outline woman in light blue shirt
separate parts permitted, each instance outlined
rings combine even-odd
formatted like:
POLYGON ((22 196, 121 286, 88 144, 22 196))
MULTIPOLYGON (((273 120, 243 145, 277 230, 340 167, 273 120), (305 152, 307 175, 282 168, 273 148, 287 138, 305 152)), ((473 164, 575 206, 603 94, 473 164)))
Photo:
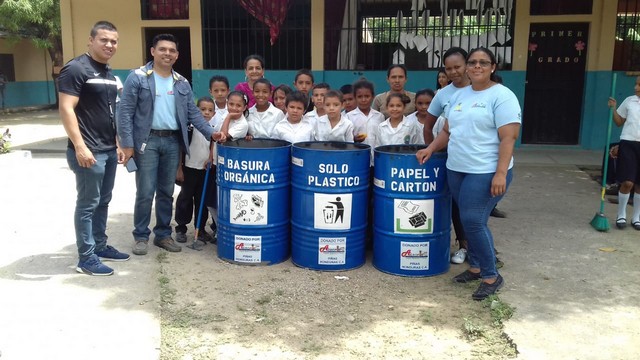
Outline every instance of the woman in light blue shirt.
POLYGON ((446 119, 443 130, 429 146, 416 154, 420 163, 426 162, 433 152, 448 146, 447 179, 454 199, 459 205, 461 218, 468 243, 469 269, 453 278, 454 282, 465 283, 481 279, 480 287, 471 295, 474 300, 481 300, 498 291, 505 283, 496 268, 493 238, 488 226, 488 219, 492 209, 505 194, 512 178, 513 148, 519 133, 521 121, 521 109, 515 94, 497 82, 495 77, 496 65, 495 55, 486 48, 472 49, 467 58, 467 73, 471 81, 471 86, 461 89, 451 97, 445 115, 446 119))

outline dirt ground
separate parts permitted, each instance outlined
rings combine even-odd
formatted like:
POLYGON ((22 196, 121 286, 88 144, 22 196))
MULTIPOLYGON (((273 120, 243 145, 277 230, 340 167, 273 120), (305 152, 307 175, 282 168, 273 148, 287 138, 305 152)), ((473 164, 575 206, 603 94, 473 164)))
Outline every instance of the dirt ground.
POLYGON ((454 284, 450 278, 465 269, 467 265, 452 265, 448 273, 434 277, 408 278, 381 273, 372 266, 370 253, 365 265, 355 270, 336 272, 322 272, 296 267, 290 260, 271 266, 251 266, 231 264, 218 258, 215 245, 209 244, 200 252, 185 247, 182 254, 159 253, 156 259, 160 264, 162 335, 161 359, 168 359, 390 359, 446 359, 502 359, 516 357, 516 349, 502 331, 502 323, 513 310, 497 298, 482 302, 473 301, 470 296, 478 284, 454 284))

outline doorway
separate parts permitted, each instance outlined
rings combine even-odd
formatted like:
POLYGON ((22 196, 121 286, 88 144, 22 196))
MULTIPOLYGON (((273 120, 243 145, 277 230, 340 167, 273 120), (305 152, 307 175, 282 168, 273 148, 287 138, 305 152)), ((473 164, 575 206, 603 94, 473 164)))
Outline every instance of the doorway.
POLYGON ((522 144, 545 144, 578 145, 581 120, 589 26, 589 23, 531 23, 530 28, 522 132, 522 144))
POLYGON ((188 80, 191 85, 192 81, 192 76, 190 36, 190 32, 189 28, 145 28, 144 32, 145 36, 145 51, 146 61, 152 61, 153 59, 149 50, 152 46, 153 39, 156 35, 168 33, 177 37, 178 41, 178 47, 179 55, 173 69, 188 80))

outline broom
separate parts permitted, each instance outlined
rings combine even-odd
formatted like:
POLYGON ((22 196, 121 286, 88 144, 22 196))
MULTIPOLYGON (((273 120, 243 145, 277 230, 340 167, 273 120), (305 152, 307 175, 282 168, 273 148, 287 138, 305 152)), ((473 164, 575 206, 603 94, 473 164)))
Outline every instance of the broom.
POLYGON ((203 210, 205 202, 206 192, 210 170, 212 166, 209 162, 206 170, 200 204, 198 211, 196 222, 196 226, 193 243, 191 245, 187 245, 190 249, 201 251, 203 246, 207 244, 198 239, 201 223, 203 210))
MULTIPOLYGON (((595 215, 590 223, 592 227, 598 231, 605 232, 609 230, 610 228, 609 222, 607 218, 604 214, 605 193, 609 156, 609 150, 610 140, 613 118, 613 112, 616 109, 610 108, 609 113, 606 143, 605 159, 603 172, 601 194, 600 210, 595 215)), ((613 75, 611 89, 611 96, 613 99, 616 85, 617 75, 615 72, 613 75)))

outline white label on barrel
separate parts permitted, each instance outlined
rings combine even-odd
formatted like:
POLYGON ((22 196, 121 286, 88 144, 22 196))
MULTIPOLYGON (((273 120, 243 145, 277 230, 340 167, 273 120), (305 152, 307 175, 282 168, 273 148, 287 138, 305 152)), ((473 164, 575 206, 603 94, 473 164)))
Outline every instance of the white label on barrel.
POLYGON ((224 165, 224 162, 225 160, 223 156, 218 156, 218 164, 223 165, 224 165))
POLYGON ((400 270, 429 270, 429 242, 400 242, 400 270))
POLYGON ((380 188, 384 189, 385 187, 385 181, 381 179, 380 179, 374 177, 373 182, 374 185, 380 188))
POLYGON ((231 189, 230 192, 230 206, 229 215, 231 224, 244 225, 266 225, 268 222, 268 191, 243 191, 231 189))
POLYGON ((318 256, 318 265, 344 265, 346 262, 346 237, 329 238, 325 237, 320 237, 318 244, 319 251, 318 256))
POLYGON ((332 194, 314 193, 314 228, 319 229, 346 230, 351 229, 352 194, 332 194))
POLYGON ((261 263, 261 236, 253 236, 235 235, 234 244, 235 245, 234 252, 234 261, 240 262, 251 263, 261 263))
POLYGON ((292 155, 292 163, 295 165, 302 167, 304 166, 304 160, 301 158, 293 157, 292 155))
POLYGON ((434 199, 425 200, 409 199, 394 199, 394 233, 412 234, 421 235, 433 233, 434 213, 434 199))

